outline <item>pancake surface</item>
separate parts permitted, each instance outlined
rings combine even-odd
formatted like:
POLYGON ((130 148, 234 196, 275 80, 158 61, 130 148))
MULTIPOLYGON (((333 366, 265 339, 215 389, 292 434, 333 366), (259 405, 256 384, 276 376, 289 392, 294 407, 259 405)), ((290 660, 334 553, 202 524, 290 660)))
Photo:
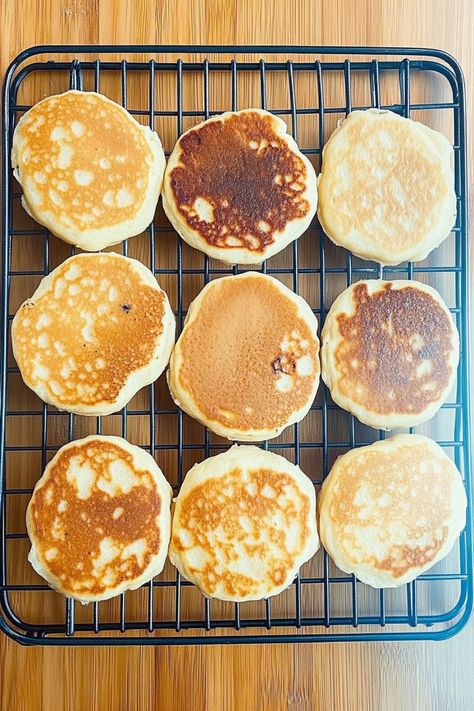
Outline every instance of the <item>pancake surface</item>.
POLYGON ((418 261, 423 259, 448 236, 455 222, 456 212, 456 199, 452 166, 453 154, 452 147, 444 136, 422 124, 385 110, 353 111, 334 132, 323 150, 322 171, 318 181, 319 204, 318 217, 327 235, 338 245, 345 247, 358 256, 392 266, 410 260, 418 261))
POLYGON ((177 232, 192 246, 223 262, 234 264, 257 264, 280 251, 307 229, 316 210, 317 202, 316 176, 313 167, 288 134, 285 122, 268 112, 257 109, 248 109, 237 112, 228 112, 210 119, 188 131, 180 137, 168 161, 163 186, 163 205, 167 215, 177 232))
POLYGON ((36 486, 27 510, 27 528, 32 547, 28 557, 32 566, 57 591, 84 602, 104 600, 130 589, 135 589, 162 571, 165 562, 170 534, 171 488, 154 460, 148 453, 118 437, 94 435, 63 446, 48 465, 36 486))
POLYGON ((351 450, 337 459, 323 485, 318 498, 318 528, 322 544, 341 571, 353 573, 362 581, 374 587, 397 587, 414 579, 448 554, 465 525, 467 501, 464 486, 459 472, 452 461, 435 442, 421 435, 399 435, 364 447, 351 450))
POLYGON ((183 331, 172 353, 168 375, 170 390, 175 402, 186 412, 223 437, 244 441, 258 441, 277 436, 287 426, 302 419, 313 402, 319 382, 319 343, 317 335, 317 320, 307 303, 274 278, 255 272, 249 272, 236 276, 226 277, 210 282, 191 304, 183 331))
POLYGON ((85 415, 104 415, 120 410, 140 388, 156 380, 167 365, 174 342, 175 322, 166 294, 160 289, 153 274, 138 261, 112 253, 80 254, 68 259, 43 279, 33 296, 21 305, 12 323, 12 348, 24 381, 42 400, 63 410, 85 415))
POLYGON ((162 183, 165 165, 164 153, 158 135, 147 127, 141 125, 122 107, 97 93, 71 90, 65 93, 47 98, 32 107, 20 120, 15 130, 13 139, 12 162, 15 176, 23 188, 23 204, 28 213, 58 237, 87 251, 96 251, 140 233, 152 222, 162 183))
POLYGON ((432 288, 419 282, 402 280, 393 281, 369 280, 353 284, 336 299, 327 316, 322 332, 322 346, 321 351, 322 377, 336 403, 353 414, 362 422, 376 428, 410 427, 430 419, 446 400, 454 383, 459 356, 459 336, 451 314, 438 293, 432 288))
POLYGON ((315 497, 314 487, 309 478, 296 466, 280 456, 253 446, 233 447, 226 452, 195 465, 187 474, 177 498, 173 518, 169 558, 182 575, 200 588, 204 595, 224 600, 240 602, 265 598, 279 593, 291 584, 301 565, 314 555, 319 546, 316 524, 315 497))

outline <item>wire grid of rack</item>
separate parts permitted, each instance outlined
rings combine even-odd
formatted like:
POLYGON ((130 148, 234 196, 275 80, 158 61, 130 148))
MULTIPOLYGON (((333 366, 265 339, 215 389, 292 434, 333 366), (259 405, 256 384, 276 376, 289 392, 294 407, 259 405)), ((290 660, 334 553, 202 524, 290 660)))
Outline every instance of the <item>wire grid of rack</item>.
MULTIPOLYGON (((457 633, 468 619, 472 605, 470 444, 468 375, 466 158, 463 74, 454 59, 440 51, 419 49, 328 47, 214 47, 74 46, 30 48, 14 59, 5 79, 3 102, 3 196, 2 215, 3 243, 3 326, 0 454, 2 499, 0 603, 0 628, 19 642, 30 644, 159 644, 400 639, 442 639, 457 633), (391 603, 391 591, 373 591, 365 601, 366 586, 334 569, 326 554, 321 554, 317 572, 302 570, 285 596, 292 601, 282 612, 274 599, 255 605, 249 618, 243 604, 227 604, 216 613, 215 602, 201 597, 192 615, 184 615, 182 601, 191 586, 174 572, 163 575, 143 587, 138 614, 128 619, 128 593, 120 597, 116 617, 102 614, 103 603, 91 605, 89 621, 80 621, 74 601, 66 599, 63 621, 47 621, 47 615, 29 619, 28 610, 38 594, 46 610, 45 595, 56 596, 39 578, 23 584, 11 580, 9 558, 21 555, 9 549, 20 541, 27 543, 26 531, 11 530, 8 515, 22 497, 28 499, 33 486, 20 487, 8 469, 11 453, 35 453, 39 456, 35 479, 59 445, 49 443, 48 424, 54 416, 65 418, 65 442, 77 438, 77 417, 60 413, 38 401, 36 408, 16 410, 8 405, 18 370, 9 353, 9 325, 13 316, 11 302, 14 280, 20 277, 40 278, 51 270, 51 245, 58 241, 37 225, 23 230, 17 223, 20 193, 8 166, 14 124, 29 105, 17 101, 23 82, 38 72, 61 78, 63 88, 103 90, 104 77, 112 73, 119 81, 121 102, 130 112, 153 127, 163 117, 174 122, 175 138, 183 132, 185 121, 201 121, 225 109, 245 108, 239 102, 239 78, 245 73, 258 83, 261 106, 287 119, 293 137, 298 141, 298 126, 307 116, 314 120, 314 140, 302 150, 317 162, 328 134, 325 125, 333 117, 343 116, 355 108, 384 107, 408 117, 419 110, 452 115, 458 218, 451 237, 450 259, 439 249, 432 261, 383 268, 338 249, 339 261, 331 258, 335 251, 316 223, 309 229, 313 263, 301 262, 302 238, 286 249, 287 261, 268 260, 260 269, 284 280, 297 292, 303 279, 313 280, 318 302, 312 306, 322 322, 329 307, 328 279, 337 274, 346 285, 360 278, 424 278, 428 281, 447 274, 453 283, 451 308, 461 335, 461 355, 455 397, 440 410, 451 415, 451 435, 438 440, 453 457, 464 477, 469 500, 468 523, 451 558, 451 568, 431 571, 405 587, 396 605, 391 603), (413 101, 410 82, 426 75, 447 83, 449 95, 445 102, 435 98, 413 101), (13 252, 25 237, 36 239, 43 262, 37 269, 15 268, 13 252), (226 105, 212 111, 210 99, 210 78, 218 74, 231 84, 226 105), (127 99, 130 76, 139 75, 146 84, 147 107, 133 108, 127 99), (270 104, 267 90, 270 74, 285 78, 288 101, 283 107, 270 104), (32 443, 27 425, 19 426, 20 440, 10 444, 8 432, 18 418, 40 418, 40 441, 32 443), (175 104, 168 110, 162 107, 155 81, 166 74, 175 77, 175 104), (186 108, 183 95, 184 80, 188 72, 197 79, 203 97, 198 106, 186 108), (300 106, 295 85, 302 74, 314 78, 315 93, 300 106), (355 76, 368 79, 369 101, 359 105, 352 94, 355 76), (341 81, 343 101, 329 106, 325 86, 335 78, 341 81), (399 95, 387 105, 383 100, 381 86, 387 76, 399 95), (342 588, 348 603, 337 609, 334 601, 342 588), (449 589, 448 602, 437 592, 442 585, 449 589), (126 58, 139 53, 148 60, 136 62, 126 58), (156 612, 157 600, 166 595, 156 612)), ((262 444, 301 463, 308 451, 319 454, 317 471, 307 471, 317 487, 327 474, 334 455, 386 435, 360 427, 354 418, 337 409, 323 385, 312 409, 321 424, 308 436, 302 436, 303 423, 292 427, 290 436, 262 444), (331 422, 332 417, 347 419, 347 436, 333 436, 331 422)), ((143 444, 153 456, 170 450, 177 454, 175 492, 186 471, 185 456, 202 458, 230 446, 205 431, 200 443, 187 441, 185 415, 172 405, 163 409, 155 387, 149 386, 147 406, 125 408, 120 414, 120 434, 126 438, 132 416, 147 417, 148 441, 143 444), (159 440, 157 418, 164 416, 175 420, 176 440, 165 444, 159 440)), ((183 283, 189 274, 199 279, 201 286, 216 276, 240 272, 203 258, 202 265, 186 267, 183 242, 172 234, 175 263, 170 267, 161 264, 157 241, 171 231, 168 225, 154 223, 147 228, 148 264, 160 281, 167 278, 175 280, 177 328, 182 327, 186 304, 183 295, 183 283)), ((101 418, 94 419, 96 433, 104 432, 101 418)), ((123 242, 123 254, 128 255, 130 242, 123 242)))

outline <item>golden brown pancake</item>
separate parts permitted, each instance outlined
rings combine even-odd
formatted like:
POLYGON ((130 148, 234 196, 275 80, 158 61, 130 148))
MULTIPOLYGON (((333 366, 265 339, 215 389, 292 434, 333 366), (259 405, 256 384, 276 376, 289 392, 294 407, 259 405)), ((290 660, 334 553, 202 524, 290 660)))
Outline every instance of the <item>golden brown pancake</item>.
POLYGON ((32 546, 29 559, 34 568, 57 591, 84 602, 103 600, 138 587, 162 571, 165 561, 170 533, 171 488, 150 454, 120 438, 94 435, 62 447, 48 465, 36 486, 27 510, 27 527, 32 546))
POLYGON ((167 365, 174 342, 175 322, 166 294, 160 289, 153 274, 138 261, 112 253, 76 255, 65 261, 41 282, 33 296, 21 305, 12 323, 12 348, 24 381, 42 400, 63 410, 85 415, 104 415, 120 410, 140 388, 156 380, 167 365))
POLYGON ((362 422, 376 428, 410 427, 430 419, 447 399, 455 379, 459 355, 459 336, 451 314, 438 293, 432 288, 419 282, 402 280, 394 281, 370 280, 353 284, 336 299, 327 316, 322 332, 322 376, 336 403, 356 416, 362 422))
POLYGON ((165 165, 165 158, 158 135, 147 127, 141 125, 122 107, 97 93, 71 90, 65 93, 45 99, 34 106, 20 120, 15 130, 13 141, 12 160, 15 175, 23 189, 23 203, 26 210, 38 221, 63 240, 89 251, 96 251, 140 233, 152 222, 161 187, 165 165))
POLYGON ((173 518, 169 557, 181 574, 199 587, 204 595, 224 600, 240 602, 265 598, 279 593, 291 584, 300 566, 314 554, 320 545, 316 528, 315 495, 313 484, 299 468, 282 457, 253 446, 236 447, 195 465, 187 474, 176 501, 173 518))
POLYGON ((214 432, 230 439, 245 441, 259 441, 276 436, 287 426, 302 419, 312 404, 319 382, 319 371, 317 320, 307 303, 274 278, 255 272, 249 272, 236 276, 226 277, 210 282, 191 304, 183 331, 172 353, 168 378, 172 396, 183 410, 203 423, 214 432))
POLYGON ((239 112, 228 112, 210 119, 186 132, 178 141, 168 161, 163 187, 163 206, 171 222, 179 234, 192 246, 221 261, 234 264, 256 264, 278 252, 303 233, 309 225, 317 207, 317 192, 315 171, 287 132, 286 123, 264 110, 248 109, 239 112))
POLYGON ((323 229, 335 244, 345 247, 358 256, 388 265, 422 260, 450 234, 456 215, 456 196, 454 188, 453 149, 445 136, 420 123, 388 111, 373 108, 365 111, 353 111, 333 133, 323 150, 322 170, 318 180, 318 216, 323 229))
POLYGON ((397 587, 414 579, 448 554, 465 525, 466 509, 466 494, 460 473, 441 447, 427 437, 414 435, 398 435, 371 445, 351 450, 337 459, 323 485, 318 500, 318 525, 321 542, 338 567, 343 571, 354 574, 362 581, 374 587, 397 587))

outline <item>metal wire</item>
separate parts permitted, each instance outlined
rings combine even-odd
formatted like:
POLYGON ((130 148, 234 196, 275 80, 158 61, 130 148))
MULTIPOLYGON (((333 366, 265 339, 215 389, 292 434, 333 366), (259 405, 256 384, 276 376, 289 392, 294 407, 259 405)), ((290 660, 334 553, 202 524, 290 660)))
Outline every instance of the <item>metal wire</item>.
MULTIPOLYGON (((313 55, 306 61, 295 60, 295 48, 101 47, 97 48, 49 48, 41 54, 68 52, 76 55, 96 50, 97 61, 33 62, 23 67, 39 51, 28 50, 15 60, 5 82, 3 137, 3 328, 0 451, 2 516, 1 521, 0 628, 23 643, 59 644, 121 643, 196 643, 324 640, 441 638, 452 635, 466 622, 472 602, 471 518, 459 544, 459 568, 451 573, 426 573, 406 587, 406 611, 391 612, 384 590, 376 594, 371 610, 360 611, 360 586, 355 577, 333 572, 328 555, 322 555, 320 576, 310 577, 299 574, 294 583, 294 615, 281 616, 277 600, 262 603, 260 617, 246 619, 243 604, 228 605, 228 615, 214 615, 212 602, 203 598, 201 616, 191 620, 182 612, 183 592, 191 587, 177 573, 169 579, 159 577, 146 586, 141 619, 127 618, 127 594, 120 596, 118 619, 112 622, 101 615, 102 603, 92 605, 91 623, 78 622, 74 601, 66 600, 63 624, 27 622, 16 610, 11 593, 23 595, 23 604, 50 589, 44 584, 18 585, 9 580, 7 560, 16 541, 28 538, 25 531, 11 531, 7 525, 7 510, 20 496, 31 495, 32 488, 16 486, 9 476, 6 455, 15 452, 39 452, 43 468, 57 446, 48 442, 48 418, 65 415, 38 403, 38 409, 14 410, 7 407, 10 377, 18 377, 18 367, 8 364, 9 301, 12 278, 46 275, 50 269, 50 238, 46 229, 23 230, 16 225, 14 208, 19 200, 8 165, 13 128, 20 114, 30 107, 18 102, 18 93, 23 81, 38 68, 69 79, 64 88, 83 89, 86 72, 96 92, 102 88, 105 73, 119 75, 121 104, 134 115, 145 117, 153 129, 157 118, 173 117, 177 138, 183 131, 185 118, 205 119, 217 113, 210 104, 210 82, 216 73, 227 75, 230 83, 230 110, 238 109, 240 72, 252 73, 259 87, 261 107, 288 118, 291 134, 297 140, 299 123, 305 115, 314 119, 314 143, 303 151, 318 160, 325 142, 327 121, 334 113, 342 116, 362 106, 354 105, 353 76, 364 76, 368 82, 371 106, 391 109, 404 116, 417 109, 452 112, 454 118, 455 166, 458 218, 454 231, 455 264, 409 264, 382 268, 372 263, 361 263, 346 252, 344 266, 333 266, 328 260, 328 241, 316 222, 309 228, 318 235, 317 263, 311 266, 301 265, 298 242, 293 242, 291 267, 262 266, 263 273, 292 276, 292 288, 298 292, 302 275, 310 275, 318 285, 319 307, 313 310, 322 321, 329 307, 327 287, 331 275, 345 275, 347 285, 362 276, 378 277, 453 274, 455 281, 455 306, 451 309, 460 328, 462 352, 456 401, 445 404, 442 410, 454 412, 455 425, 452 439, 439 442, 452 451, 457 465, 462 471, 470 494, 470 439, 467 372, 467 257, 465 131, 465 112, 462 76, 456 64, 442 52, 423 50, 390 50, 383 48, 298 48, 297 54, 313 55), (418 103, 411 102, 411 73, 436 72, 449 81, 453 101, 418 103), (32 234, 43 244, 43 269, 14 269, 11 247, 32 234), (435 613, 420 600, 419 587, 427 585, 434 595, 439 584, 452 585, 458 600, 450 609, 435 613), (24 417, 41 420, 41 445, 24 436, 20 444, 11 444, 5 437, 7 425, 24 417), (184 74, 189 73, 201 78, 203 108, 183 109, 184 74), (155 84, 165 72, 174 74, 176 82, 175 108, 163 110, 155 84), (128 106, 128 83, 131 74, 147 81, 148 106, 144 109, 128 106), (270 72, 286 77, 288 105, 269 106, 268 76, 270 72), (315 89, 311 107, 299 106, 295 88, 299 75, 313 76, 315 89), (341 75, 344 87, 344 106, 328 107, 324 84, 341 75), (382 104, 381 76, 398 77, 399 103, 382 104), (106 61, 106 54, 112 52, 126 54, 130 52, 150 53, 149 61, 106 61), (349 613, 334 610, 333 594, 337 586, 348 591, 349 613), (215 61, 209 57, 226 51, 256 56, 255 61, 215 61), (174 591, 172 609, 157 616, 154 605, 169 591, 174 591), (287 53, 286 62, 260 59, 260 54, 287 53), (163 53, 177 52, 177 61, 160 61, 163 53), (210 56, 202 61, 186 61, 190 53, 210 56), (316 57, 331 53, 341 60, 326 62, 316 57), (356 54, 374 56, 370 62, 353 59, 356 54), (307 603, 309 599, 319 601, 318 613, 307 603), (200 636, 189 636, 192 630, 202 631, 200 636)), ((147 451, 177 453, 177 491, 185 473, 184 452, 191 451, 207 458, 211 450, 209 432, 205 432, 202 443, 186 442, 182 412, 175 408, 160 408, 153 385, 148 388, 149 409, 126 408, 120 413, 122 437, 127 435, 127 422, 133 416, 149 416, 147 451), (159 442, 156 421, 162 415, 176 418, 177 440, 173 444, 159 442)), ((305 451, 321 452, 321 470, 312 476, 317 486, 328 473, 333 453, 370 443, 358 434, 354 417, 348 416, 348 438, 333 439, 328 420, 339 411, 322 385, 321 395, 312 408, 321 421, 320 439, 302 440, 300 425, 294 425, 292 441, 264 443, 265 448, 286 451, 298 463, 305 451)), ((211 266, 206 256, 202 268, 185 268, 181 240, 176 239, 176 268, 162 266, 154 243, 168 227, 151 224, 148 229, 149 267, 157 276, 170 275, 177 280, 177 325, 180 331, 186 314, 182 280, 188 275, 200 276, 204 286, 213 275, 238 273, 238 269, 211 266)), ((78 417, 67 416, 67 441, 74 440, 78 417)), ((212 450, 227 449, 227 444, 212 443, 212 450)), ((102 432, 101 418, 96 419, 96 433, 102 432)), ((128 254, 128 244, 123 242, 123 254, 128 254)))

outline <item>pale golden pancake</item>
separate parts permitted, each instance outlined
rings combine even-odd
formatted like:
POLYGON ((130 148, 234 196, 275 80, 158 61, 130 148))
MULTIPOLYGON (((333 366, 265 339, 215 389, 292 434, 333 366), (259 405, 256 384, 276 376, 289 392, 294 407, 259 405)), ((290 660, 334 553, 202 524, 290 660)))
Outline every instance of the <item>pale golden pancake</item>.
POLYGON ((15 130, 13 139, 12 162, 15 176, 23 188, 23 203, 26 210, 38 221, 63 240, 88 251, 96 251, 140 233, 152 222, 161 187, 165 165, 165 157, 158 134, 141 125, 122 107, 97 93, 71 90, 66 93, 46 98, 31 108, 20 120, 15 130))
POLYGON ((336 244, 345 247, 358 256, 389 265, 422 260, 450 234, 456 215, 452 147, 444 136, 422 124, 384 110, 353 111, 334 132, 323 150, 322 170, 318 182, 318 217, 325 232, 336 244))
POLYGON ((184 329, 172 353, 168 375, 170 390, 175 401, 183 410, 221 436, 240 441, 259 441, 277 436, 286 427, 302 419, 310 408, 318 387, 320 370, 318 353, 317 320, 307 303, 274 278, 255 272, 249 272, 236 276, 226 277, 210 282, 190 305, 184 329))
POLYGON ((323 485, 318 500, 318 526, 321 542, 338 567, 343 571, 354 574, 362 581, 374 587, 397 587, 414 579, 448 554, 465 525, 467 499, 460 473, 441 447, 427 437, 416 435, 398 435, 371 445, 351 450, 337 459, 323 485))
POLYGON ((335 402, 353 414, 362 422, 376 428, 410 427, 430 419, 446 400, 454 384, 459 357, 459 337, 453 318, 438 292, 426 285, 415 281, 399 280, 395 281, 369 280, 352 284, 334 302, 326 318, 322 333, 321 363, 323 380, 327 385, 335 402))
POLYGON ((301 565, 315 554, 320 545, 316 527, 315 494, 314 487, 309 478, 296 466, 280 456, 253 446, 234 446, 225 453, 212 457, 194 466, 187 474, 176 501, 173 518, 169 557, 182 575, 200 588, 204 595, 224 600, 239 602, 262 599, 280 593, 292 583, 301 565))
POLYGON ((112 253, 76 255, 67 260, 42 280, 33 296, 21 305, 12 323, 12 346, 23 380, 42 400, 63 410, 84 415, 104 415, 121 410, 140 388, 155 381, 167 365, 174 344, 175 320, 166 295, 151 272, 138 261, 112 253))
POLYGON ((280 251, 307 229, 316 210, 317 202, 316 175, 311 164, 288 133, 285 122, 268 112, 258 109, 246 109, 238 112, 228 112, 212 118, 191 129, 180 137, 168 161, 163 186, 163 207, 174 228, 190 245, 223 262, 234 264, 257 264, 280 251))
POLYGON ((166 557, 170 534, 170 510, 172 491, 158 466, 150 454, 118 437, 95 435, 69 443, 61 448, 49 464, 35 488, 27 510, 27 528, 32 547, 28 557, 32 566, 57 591, 84 602, 104 600, 141 585, 150 580, 162 570, 166 557))

